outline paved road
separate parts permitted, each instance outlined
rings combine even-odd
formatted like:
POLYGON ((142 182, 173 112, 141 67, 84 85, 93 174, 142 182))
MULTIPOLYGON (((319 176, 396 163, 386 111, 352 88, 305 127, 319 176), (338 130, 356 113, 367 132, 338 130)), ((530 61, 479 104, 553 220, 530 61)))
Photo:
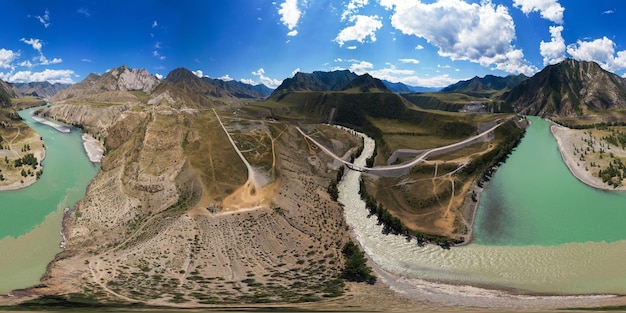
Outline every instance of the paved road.
POLYGON ((303 136, 316 144, 320 149, 333 158, 341 162, 351 169, 363 171, 381 176, 397 176, 401 175, 416 165, 424 161, 430 155, 440 151, 449 149, 453 150, 458 149, 475 140, 490 133, 504 123, 498 123, 487 130, 480 133, 474 136, 453 144, 428 150, 410 162, 397 165, 381 166, 370 168, 362 168, 342 159, 329 150, 314 139, 306 134, 298 127, 296 128, 303 136))

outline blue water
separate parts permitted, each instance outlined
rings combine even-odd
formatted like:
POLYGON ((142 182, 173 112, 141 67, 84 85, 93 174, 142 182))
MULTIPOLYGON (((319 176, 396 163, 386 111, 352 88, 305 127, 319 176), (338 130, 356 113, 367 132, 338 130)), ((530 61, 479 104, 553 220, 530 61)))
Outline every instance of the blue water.
POLYGON ((505 163, 499 168, 481 196, 474 232, 476 242, 485 245, 555 245, 574 242, 613 242, 626 239, 626 193, 622 192, 600 190, 587 186, 575 178, 563 162, 555 140, 549 129, 550 123, 539 118, 529 117, 532 123, 522 141, 505 163))
POLYGON ((81 138, 82 132, 73 128, 71 133, 61 133, 51 127, 40 124, 34 121, 29 112, 38 108, 19 111, 19 113, 23 120, 43 138, 46 149, 46 156, 43 162, 43 174, 37 182, 26 188, 14 191, 0 191, 0 239, 7 236, 16 237, 23 235, 31 231, 43 221, 45 217, 58 208, 73 207, 78 200, 84 197, 87 185, 97 173, 99 166, 90 162, 84 151, 81 138))

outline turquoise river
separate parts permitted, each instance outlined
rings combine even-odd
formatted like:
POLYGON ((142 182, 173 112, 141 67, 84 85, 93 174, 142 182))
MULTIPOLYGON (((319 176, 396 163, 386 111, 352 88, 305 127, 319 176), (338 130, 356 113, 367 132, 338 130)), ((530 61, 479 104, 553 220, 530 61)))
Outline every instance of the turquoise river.
POLYGON ((0 192, 0 293, 5 293, 14 288, 21 288, 37 284, 47 265, 60 250, 59 244, 63 240, 60 234, 62 214, 65 208, 73 208, 76 202, 84 196, 88 183, 96 176, 99 166, 90 162, 84 151, 81 138, 82 132, 73 128, 71 133, 62 133, 48 126, 38 123, 32 119, 30 112, 35 108, 18 112, 24 121, 42 137, 46 148, 46 156, 43 162, 44 174, 35 184, 19 190, 0 192))
MULTIPOLYGON (((475 227, 475 241, 468 245, 447 250, 431 245, 420 247, 402 237, 383 235, 374 217, 370 219, 358 194, 358 172, 348 171, 339 187, 341 201, 345 206, 346 219, 356 237, 372 260, 382 269, 402 276, 404 281, 415 286, 416 290, 432 290, 431 283, 445 283, 435 287, 451 294, 465 295, 475 291, 482 298, 492 295, 496 300, 500 295, 470 286, 481 286, 498 289, 514 289, 532 293, 581 294, 626 294, 626 226, 626 193, 600 191, 586 186, 574 178, 563 163, 546 121, 531 117, 533 123, 523 140, 505 164, 498 170, 482 195, 475 227)), ((34 123, 25 111, 20 113, 44 139, 48 149, 43 178, 32 186, 19 191, 0 193, 0 261, 0 293, 11 289, 36 284, 48 261, 58 252, 60 223, 63 208, 70 207, 83 196, 88 183, 96 174, 98 167, 90 163, 82 150, 80 133, 62 134, 51 128, 34 123)), ((373 141, 367 138, 364 154, 356 161, 363 163, 373 149, 373 141)))

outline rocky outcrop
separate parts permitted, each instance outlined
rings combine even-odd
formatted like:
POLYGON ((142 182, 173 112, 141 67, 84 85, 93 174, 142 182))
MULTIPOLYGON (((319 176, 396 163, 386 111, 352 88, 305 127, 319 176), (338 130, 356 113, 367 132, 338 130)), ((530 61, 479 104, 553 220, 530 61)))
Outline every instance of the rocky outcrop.
POLYGON ((147 94, 153 91, 160 83, 159 79, 154 76, 149 74, 145 69, 131 69, 124 65, 118 68, 113 69, 101 75, 91 74, 84 80, 60 92, 51 98, 52 102, 68 101, 75 102, 123 103, 134 102, 140 102, 138 96, 128 91, 142 91, 147 94))
POLYGON ((141 90, 147 93, 149 93, 160 83, 159 79, 152 75, 148 73, 147 69, 131 69, 123 65, 122 67, 114 69, 109 72, 112 75, 117 78, 117 88, 124 91, 131 90, 141 90))

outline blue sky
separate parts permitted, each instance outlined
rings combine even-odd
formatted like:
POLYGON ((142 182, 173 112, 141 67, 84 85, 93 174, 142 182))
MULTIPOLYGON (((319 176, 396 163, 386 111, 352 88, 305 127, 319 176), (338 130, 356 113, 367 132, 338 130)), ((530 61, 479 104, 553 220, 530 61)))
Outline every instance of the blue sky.
POLYGON ((134 68, 144 68, 159 77, 178 67, 186 67, 197 74, 214 78, 233 79, 255 84, 262 83, 273 88, 297 71, 308 72, 319 70, 349 69, 359 74, 367 72, 379 78, 416 86, 440 87, 478 75, 534 74, 546 65, 558 62, 567 57, 598 62, 606 69, 623 76, 626 72, 626 27, 621 21, 626 20, 626 2, 618 0, 485 0, 481 1, 461 0, 278 0, 118 1, 77 0, 51 1, 4 0, 0 18, 0 79, 12 82, 43 81, 72 83, 81 81, 90 73, 101 73, 124 64, 134 68))

